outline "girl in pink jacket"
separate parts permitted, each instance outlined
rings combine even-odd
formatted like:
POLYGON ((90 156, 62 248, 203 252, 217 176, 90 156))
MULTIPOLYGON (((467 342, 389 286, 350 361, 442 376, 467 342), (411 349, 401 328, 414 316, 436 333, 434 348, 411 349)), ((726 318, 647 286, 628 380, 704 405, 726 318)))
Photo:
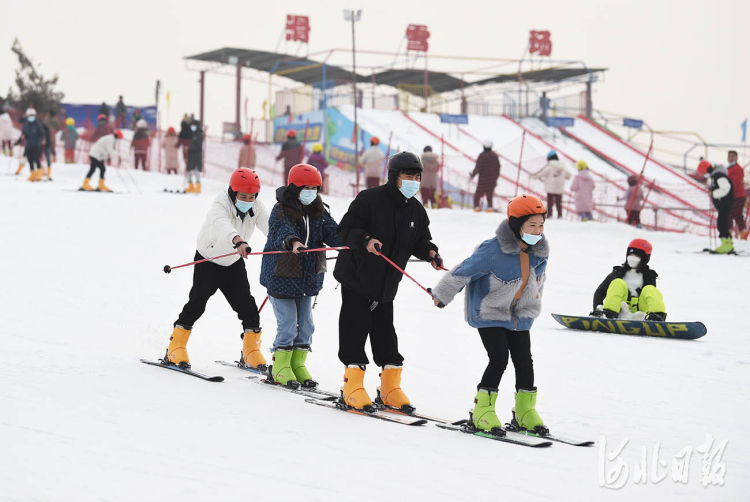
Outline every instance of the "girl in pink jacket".
POLYGON ((574 194, 576 211, 583 222, 593 220, 593 193, 595 186, 594 181, 589 171, 587 164, 584 160, 579 160, 576 165, 578 172, 571 185, 570 189, 574 194))

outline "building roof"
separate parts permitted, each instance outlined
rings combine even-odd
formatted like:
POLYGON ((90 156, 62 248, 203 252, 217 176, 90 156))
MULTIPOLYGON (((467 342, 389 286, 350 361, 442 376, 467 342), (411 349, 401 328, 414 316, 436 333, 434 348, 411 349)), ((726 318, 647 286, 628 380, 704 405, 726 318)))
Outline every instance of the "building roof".
POLYGON ((590 73, 594 73, 606 71, 606 68, 591 68, 577 67, 573 68, 567 67, 552 67, 543 69, 527 71, 519 73, 504 74, 472 82, 468 85, 476 86, 497 83, 504 83, 522 80, 529 82, 558 82, 586 75, 590 73))

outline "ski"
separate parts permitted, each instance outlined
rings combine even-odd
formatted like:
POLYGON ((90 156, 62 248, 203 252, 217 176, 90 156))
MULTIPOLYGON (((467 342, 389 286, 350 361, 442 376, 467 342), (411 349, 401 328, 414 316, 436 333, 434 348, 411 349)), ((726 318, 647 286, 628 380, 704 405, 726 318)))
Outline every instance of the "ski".
POLYGON ((349 407, 343 404, 338 400, 319 399, 313 398, 309 398, 304 400, 310 404, 314 404, 360 416, 364 416, 390 422, 411 426, 418 426, 426 424, 428 420, 420 419, 410 419, 390 414, 377 410, 372 412, 368 412, 354 408, 349 407))
POLYGON ((185 194, 189 192, 187 192, 183 190, 176 189, 172 189, 164 188, 163 191, 164 193, 179 194, 185 194))
POLYGON ((323 400, 337 400, 340 394, 317 388, 307 388, 301 387, 294 388, 278 384, 275 383, 266 378, 261 378, 260 376, 252 375, 245 378, 256 383, 264 384, 271 387, 276 388, 311 398, 323 400))
POLYGON ((749 256, 744 253, 745 252, 740 251, 732 250, 726 253, 720 253, 714 250, 708 248, 704 248, 701 252, 702 253, 706 253, 714 255, 724 255, 745 256, 749 256))
POLYGON ((244 370, 253 373, 260 375, 266 375, 266 368, 258 368, 244 365, 238 361, 232 362, 225 361, 221 360, 217 360, 215 363, 244 370))
POLYGON ((442 429, 460 432, 475 436, 503 442, 536 448, 552 446, 552 442, 548 440, 516 433, 503 429, 501 434, 494 434, 481 430, 477 430, 469 420, 464 419, 453 423, 436 423, 436 426, 442 429))
POLYGON ((550 434, 548 431, 542 432, 537 432, 521 428, 518 424, 514 416, 511 422, 505 424, 505 430, 518 434, 541 439, 548 440, 575 446, 586 447, 593 446, 596 442, 589 440, 580 440, 554 434, 550 434))
POLYGON ((207 381, 214 382, 220 382, 224 381, 224 376, 212 376, 197 372, 190 369, 185 369, 173 364, 165 364, 162 360, 154 361, 143 359, 139 359, 142 363, 155 366, 160 367, 193 376, 207 381))

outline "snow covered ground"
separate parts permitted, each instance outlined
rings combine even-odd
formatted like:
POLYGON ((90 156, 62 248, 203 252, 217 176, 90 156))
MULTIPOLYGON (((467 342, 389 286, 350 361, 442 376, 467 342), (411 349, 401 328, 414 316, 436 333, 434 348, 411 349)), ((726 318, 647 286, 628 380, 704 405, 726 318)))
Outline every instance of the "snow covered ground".
MULTIPOLYGON (((532 331, 539 411, 554 432, 598 440, 596 447, 586 449, 557 444, 540 451, 427 427, 414 428, 380 422, 306 404, 301 397, 247 381, 242 371, 213 364, 216 359, 235 360, 241 347, 239 322, 220 294, 214 297, 195 328, 188 348, 195 370, 226 376, 224 384, 209 383, 138 363, 140 357, 162 357, 174 320, 186 299, 191 282, 190 268, 164 275, 162 267, 192 260, 195 237, 209 203, 226 185, 207 179, 201 196, 162 194, 161 189, 182 184, 176 177, 110 169, 107 180, 117 194, 76 193, 87 167, 56 165, 53 183, 28 183, 0 156, 0 229, 3 244, 0 265, 0 500, 216 500, 269 498, 296 500, 491 500, 741 500, 749 490, 750 443, 743 429, 750 409, 746 386, 750 378, 750 342, 744 317, 750 258, 692 254, 708 244, 703 237, 637 231, 624 225, 549 221, 546 230, 552 248, 543 312, 532 331), (652 260, 672 320, 703 320, 709 333, 697 342, 594 334, 567 330, 554 323, 550 312, 587 314, 593 290, 612 266, 623 261, 626 244, 635 236, 650 239, 655 250, 652 260), (686 482, 675 482, 672 466, 691 447, 686 482), (723 472, 724 486, 702 486, 705 466, 723 472), (699 450, 709 433, 714 439, 707 464, 699 450)), ((438 311, 424 292, 404 279, 396 303, 396 325, 405 362, 404 389, 421 412, 458 419, 466 416, 486 360, 478 335, 464 323, 462 300, 438 311)), ((430 212, 434 237, 448 265, 456 264, 493 233, 501 215, 437 209, 430 212)), ((309 368, 324 388, 337 389, 344 369, 337 359, 339 291, 329 275, 314 312, 317 326, 309 368)), ((497 412, 508 421, 513 399, 513 369, 502 382, 497 412)), ((426 265, 412 262, 407 270, 426 285, 434 285, 441 276, 426 265)), ((266 296, 257 282, 260 260, 252 257, 247 263, 253 290, 259 302, 266 296)), ((266 349, 276 331, 271 308, 261 313, 266 349)), ((347 210, 348 199, 327 199, 337 220, 347 210)), ((365 380, 374 395, 378 371, 370 366, 365 380)), ((272 204, 273 186, 265 186, 260 198, 272 204)), ((259 250, 265 241, 257 233, 251 246, 259 250)))

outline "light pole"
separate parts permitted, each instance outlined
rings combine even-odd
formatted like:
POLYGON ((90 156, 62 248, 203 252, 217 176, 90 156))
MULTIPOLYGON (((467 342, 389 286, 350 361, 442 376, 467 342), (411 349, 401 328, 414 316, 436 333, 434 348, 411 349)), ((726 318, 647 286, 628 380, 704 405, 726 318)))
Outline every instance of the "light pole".
POLYGON ((353 98, 354 114, 354 134, 355 138, 354 147, 354 164, 356 180, 356 191, 358 194, 360 182, 360 172, 358 164, 358 136, 359 136, 357 128, 357 91, 356 56, 355 33, 355 23, 360 20, 362 11, 360 10, 344 9, 344 19, 347 21, 351 21, 352 37, 352 59, 353 63, 352 76, 353 98))

